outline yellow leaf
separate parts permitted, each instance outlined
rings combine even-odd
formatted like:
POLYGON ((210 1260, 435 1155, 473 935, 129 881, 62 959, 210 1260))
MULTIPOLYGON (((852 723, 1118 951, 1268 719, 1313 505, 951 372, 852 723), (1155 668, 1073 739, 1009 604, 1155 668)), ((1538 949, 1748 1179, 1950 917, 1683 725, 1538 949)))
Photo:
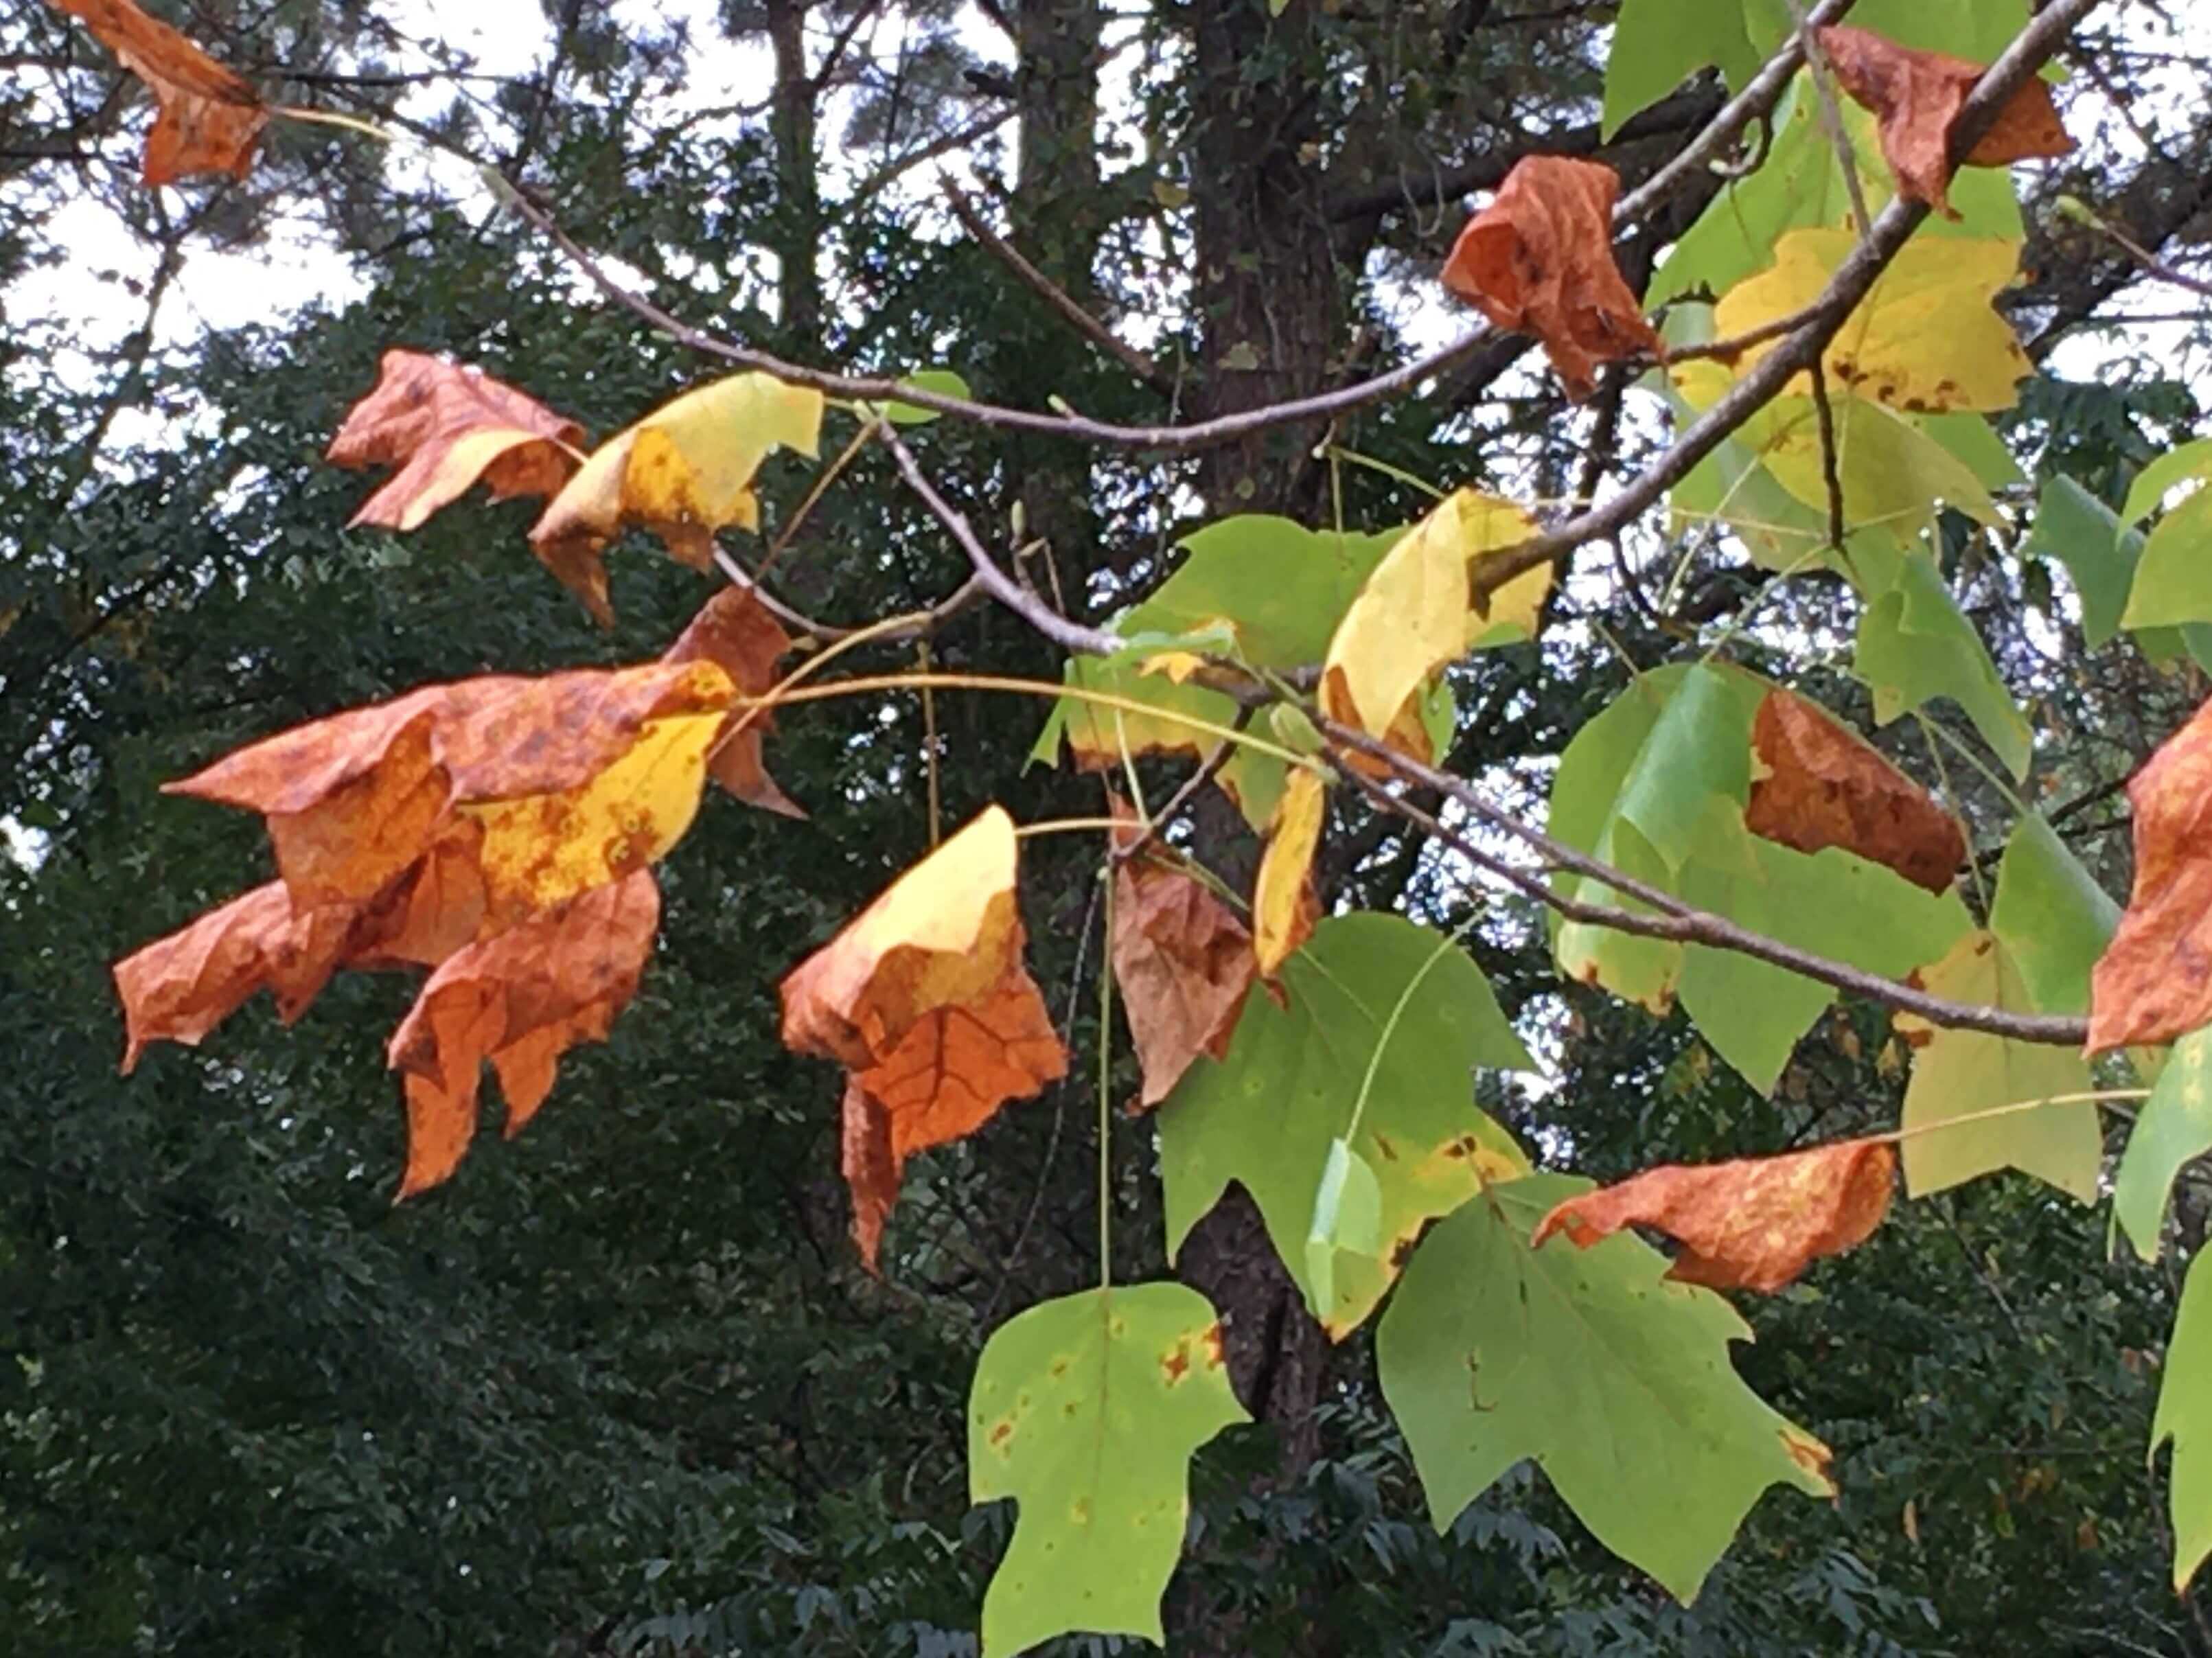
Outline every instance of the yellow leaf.
MULTIPOLYGON (((2094 1084, 2079 1051, 2001 1038, 1986 1033, 1937 1028, 1911 1015, 1898 1013, 1893 1025, 1915 1050, 1903 1111, 1903 1163, 1908 1196, 1918 1197, 2004 1168, 2016 1169, 2049 1182, 2085 1203, 2097 1197, 2102 1145, 2095 1106, 2080 1102, 1983 1118, 1947 1130, 1935 1126, 1995 1108, 2087 1092, 2094 1084)), ((2033 1005, 2002 943, 1986 931, 1967 932, 1942 959, 1915 975, 1929 993, 1948 999, 2027 1011, 2033 1005)))
POLYGON ((823 404, 820 392, 785 384, 764 374, 747 373, 729 377, 681 396, 599 447, 556 495, 530 533, 533 550, 603 623, 611 619, 601 552, 627 523, 641 523, 659 533, 674 556, 702 570, 711 567, 714 533, 726 525, 757 528, 759 507, 751 483, 767 453, 779 446, 815 456, 823 404))
POLYGON ((1256 878, 1253 908, 1255 954, 1261 974, 1272 978, 1311 931, 1314 918, 1307 902, 1308 882, 1325 814, 1326 786, 1319 773, 1303 768, 1291 772, 1272 825, 1271 833, 1256 878))
MULTIPOLYGON (((1912 413, 2005 410, 2015 402, 2014 385, 2031 367, 2011 329, 1990 302, 2017 274, 2020 245, 2008 238, 1916 238, 1905 247, 1830 343, 1822 361, 1831 383, 1875 402, 1912 413)), ((1715 307, 1716 335, 1729 338, 1798 312, 1814 301, 1856 244, 1851 232, 1817 227, 1790 231, 1778 240, 1775 266, 1731 288, 1715 307)), ((1737 367, 1746 370, 1778 344, 1771 341, 1747 350, 1737 367)), ((1810 376, 1800 374, 1784 389, 1787 395, 1810 396, 1810 376)))
POLYGON ((687 831, 697 811, 705 775, 707 751, 725 720, 719 711, 676 716, 647 723, 629 750, 587 782, 573 789, 461 808, 461 815, 476 819, 483 828, 480 862, 489 912, 496 919, 538 912, 659 860, 687 831))
POLYGON ((1445 499, 1399 542, 1376 568, 1343 616, 1330 643, 1324 670, 1322 698, 1325 712, 1377 738, 1413 738, 1422 728, 1407 709, 1436 671, 1473 649, 1534 637, 1552 578, 1548 564, 1524 573, 1499 587, 1479 612, 1471 602, 1471 577, 1482 556, 1519 544, 1538 532, 1533 519, 1512 503, 1463 489, 1445 499))

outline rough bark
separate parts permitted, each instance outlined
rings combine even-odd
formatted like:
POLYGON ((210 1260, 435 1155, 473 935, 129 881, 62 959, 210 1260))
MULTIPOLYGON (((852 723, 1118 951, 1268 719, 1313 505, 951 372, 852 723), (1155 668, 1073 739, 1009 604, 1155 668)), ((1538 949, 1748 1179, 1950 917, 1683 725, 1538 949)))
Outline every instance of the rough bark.
POLYGON ((776 72, 769 118, 781 192, 779 212, 783 231, 778 240, 780 313, 789 352, 805 361, 813 361, 821 343, 822 294, 817 251, 823 227, 817 176, 816 88, 808 70, 805 39, 805 0, 765 0, 766 26, 776 72))

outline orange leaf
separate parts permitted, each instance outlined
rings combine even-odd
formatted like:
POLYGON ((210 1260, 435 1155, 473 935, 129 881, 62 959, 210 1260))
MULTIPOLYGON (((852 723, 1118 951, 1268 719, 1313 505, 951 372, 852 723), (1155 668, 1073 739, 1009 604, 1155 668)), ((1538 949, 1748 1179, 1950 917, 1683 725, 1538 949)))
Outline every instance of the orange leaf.
POLYGON ((383 355, 379 383, 350 412, 329 447, 326 459, 340 466, 398 465, 400 470, 362 506, 349 522, 410 531, 481 480, 495 500, 556 494, 580 463, 570 451, 586 439, 583 427, 480 370, 416 351, 392 349, 383 355))
MULTIPOLYGON (((1846 25, 1820 28, 1817 37, 1844 93, 1878 118, 1883 152, 1901 193, 1956 220, 1960 216, 1948 203, 1949 130, 1986 65, 1940 53, 1909 49, 1872 32, 1846 25)), ((2061 124, 2046 83, 2031 77, 2010 97, 1990 130, 1961 160, 1961 165, 1998 166, 2019 160, 2067 155, 2075 147, 2061 124)))
POLYGON ((551 1091, 560 1055, 580 1042, 604 1040, 616 1016, 633 997, 652 947, 659 914, 659 895, 651 872, 641 870, 453 954, 432 975, 390 1042, 389 1064, 404 1078, 409 1125, 407 1165, 398 1198, 404 1199, 449 1177, 475 1133, 482 1065, 489 1059, 497 1073, 507 1107, 505 1133, 517 1134, 551 1091))
POLYGON ((1570 397, 1580 400, 1594 389, 1595 363, 1661 351, 1659 340, 1622 277, 1613 256, 1611 214, 1619 191, 1618 174, 1603 164, 1557 156, 1531 156, 1516 164, 1491 202, 1462 230, 1441 274, 1446 288, 1474 302, 1496 327, 1533 333, 1540 341, 1570 397))
POLYGON ((854 1239, 872 1269, 883 1220, 896 1194, 902 1163, 908 1154, 972 1133, 1010 1098, 1028 1097, 1065 1074, 1066 1058, 1036 987, 1022 963, 1024 933, 1015 894, 1018 850, 1011 817, 994 805, 902 876, 839 934, 788 974, 781 986, 783 1041, 793 1051, 836 1060, 850 1072, 845 1098, 844 1166, 854 1193, 854 1239))
POLYGON ((2093 977, 2088 1054, 2130 1045, 2165 1044, 2212 1020, 2212 701, 2206 702, 2184 728, 2164 744, 2128 786, 2134 821, 2135 878, 2130 902, 2093 977))
POLYGON ((1285 961, 1306 942, 1318 919, 1319 905, 1311 886, 1310 875, 1326 814, 1326 784, 1318 774, 1303 766, 1290 772, 1256 877, 1253 900, 1254 951, 1258 973, 1272 980, 1285 961))
POLYGON ((280 873, 302 904, 367 901, 450 834, 456 821, 473 820, 489 926, 496 926, 627 874, 659 857, 688 827, 703 774, 704 752, 734 693, 726 672, 708 661, 562 672, 538 678, 489 677, 421 689, 387 703, 341 713, 256 743, 164 790, 258 811, 268 817, 280 873))
MULTIPOLYGON (((792 640, 751 592, 730 586, 710 599, 663 657, 664 662, 711 661, 722 668, 739 692, 756 696, 770 689, 778 682, 777 664, 791 650, 792 640)), ((763 739, 774 726, 773 714, 764 709, 733 711, 717 735, 708 757, 709 774, 730 793, 751 805, 799 819, 807 815, 767 775, 763 761, 763 739)))
POLYGON ((149 134, 143 164, 143 182, 155 186, 198 173, 225 173, 243 179, 250 169, 252 148, 269 116, 252 88, 174 29, 149 16, 130 0, 52 0, 58 9, 76 17, 154 92, 160 113, 149 134))
POLYGON ((1967 849, 1959 823, 1928 793, 1869 744, 1802 697, 1778 689, 1769 693, 1759 708, 1753 730, 1753 749, 1764 772, 1752 784, 1744 821, 1753 834, 1808 853, 1836 846, 1891 868, 1912 883, 1938 895, 1949 889, 1967 849))
MULTIPOLYGON (((1164 861, 1141 853, 1116 866, 1112 961, 1143 1078, 1139 1108, 1157 1107, 1200 1053, 1224 1058, 1256 969, 1250 931, 1205 884, 1164 861)), ((1115 817, 1129 820, 1131 829, 1116 832, 1116 845, 1127 845, 1135 838, 1134 813, 1118 798, 1114 800, 1115 817)))
POLYGON ((1791 1282, 1814 1258, 1846 1252, 1871 1235, 1887 1214, 1893 1189, 1895 1153, 1888 1141, 1863 1138, 1782 1156, 1698 1166, 1665 1165, 1559 1204, 1532 1234, 1532 1248, 1562 1230, 1583 1248, 1630 1224, 1649 1225, 1677 1239, 1684 1245, 1668 1276, 1686 1283, 1772 1292, 1791 1282))

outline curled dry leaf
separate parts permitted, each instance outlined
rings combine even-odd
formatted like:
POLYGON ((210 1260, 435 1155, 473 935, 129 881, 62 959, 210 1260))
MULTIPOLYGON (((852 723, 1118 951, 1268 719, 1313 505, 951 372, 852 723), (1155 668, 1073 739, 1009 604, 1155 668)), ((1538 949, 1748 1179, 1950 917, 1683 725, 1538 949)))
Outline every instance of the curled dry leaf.
MULTIPOLYGON (((777 683, 779 662, 792 648, 792 640, 751 591, 732 586, 723 589, 707 603, 662 658, 666 662, 708 661, 722 668, 739 693, 758 696, 777 683)), ((766 709, 732 708, 708 750, 708 772, 725 790, 750 805, 793 817, 805 818, 805 811, 787 797, 763 769, 763 741, 774 725, 773 714, 766 709)))
MULTIPOLYGON (((1199 1054, 1224 1059, 1256 970, 1250 931, 1206 885, 1164 859, 1145 851, 1116 866, 1111 962, 1143 1077, 1139 1108, 1148 1110, 1160 1104, 1199 1054)), ((1130 845, 1138 833, 1133 811, 1117 798, 1113 812, 1130 826, 1116 831, 1116 846, 1130 845)))
POLYGON ((57 8, 78 20, 154 93, 160 112, 149 134, 143 164, 143 182, 156 186, 192 174, 218 173, 244 178, 250 169, 253 143, 268 119, 268 112, 251 87, 171 27, 149 16, 130 0, 51 0, 57 8))
POLYGON ((1273 979, 1285 960, 1305 943, 1318 921, 1320 907, 1311 884, 1311 872, 1326 815, 1326 782, 1317 772, 1303 766, 1291 772, 1273 823, 1255 880, 1253 902, 1254 952, 1257 970, 1264 978, 1273 979))
POLYGON ((2130 897, 2111 942, 2094 970, 2087 1051, 2093 1054, 2132 1044, 2164 1044, 2212 1021, 2212 701, 2206 702, 2184 728, 2164 744, 2128 786, 2134 821, 2135 876, 2130 897))
POLYGON ((551 1092, 560 1056, 578 1042, 604 1041, 614 1018, 633 997, 652 948, 659 915, 659 890, 650 871, 641 870, 621 880, 592 889, 552 910, 455 952, 434 972, 389 1042, 389 1064, 404 1077, 409 1125, 406 1169, 398 1197, 403 1199, 442 1181, 453 1172, 475 1132, 482 1067, 488 1059, 497 1074, 507 1104, 506 1135, 517 1134, 551 1092))
POLYGON ((1066 1073, 1066 1055, 1023 960, 1024 933, 1016 896, 1018 847, 1011 817, 994 805, 906 872, 831 941, 795 968, 781 983, 783 1042, 795 1052, 836 1060, 849 1072, 844 1101, 843 1165, 854 1199, 854 1237, 872 1269, 907 1156, 970 1134, 1010 1099, 1030 1096, 1066 1073))
POLYGON ((1479 608, 1471 600, 1471 578, 1486 556, 1532 537, 1539 526, 1514 504, 1466 489, 1449 495, 1401 538, 1367 579, 1331 638, 1324 668, 1321 701, 1326 712, 1425 761, 1434 758, 1420 715, 1420 696, 1437 671, 1480 646, 1534 638, 1552 580, 1552 566, 1542 565, 1509 580, 1479 608))
MULTIPOLYGON (((1988 66, 1943 53, 1911 50, 1869 30, 1838 24, 1818 30, 1818 39, 1844 93, 1877 117, 1883 153, 1902 194, 1928 204, 1954 221, 1960 216, 1948 203, 1950 130, 1960 111, 1988 66)), ((2067 155, 2075 147, 2061 123, 2045 82, 2031 77, 2008 100, 1992 126, 1960 160, 1962 165, 1998 166, 2021 160, 2067 155)))
POLYGON ((820 392, 785 384, 764 374, 748 372, 721 380, 678 398, 596 449, 545 509, 529 536, 538 555, 604 625, 612 621, 602 551, 626 524, 640 524, 658 532, 673 556, 702 571, 711 568, 714 531, 729 525, 757 529, 760 511, 752 481, 766 455, 779 446, 815 456, 823 404, 820 392))
POLYGON ((1843 1253, 1869 1236, 1887 1213, 1894 1180, 1895 1153, 1886 1140, 1860 1139, 1787 1155, 1699 1166, 1668 1165, 1562 1202, 1547 1214, 1531 1236, 1533 1248, 1560 1231, 1584 1248, 1629 1224, 1653 1227, 1684 1245, 1668 1276, 1717 1289, 1741 1288, 1771 1293, 1790 1284, 1815 1258, 1843 1253))
POLYGON ((1809 854, 1833 846, 1888 867, 1914 884, 1938 895, 1948 890, 1967 851, 1960 823, 1928 793, 1869 744, 1802 698, 1777 689, 1766 695, 1753 720, 1753 746, 1761 769, 1751 786, 1744 821, 1753 834, 1809 854))
POLYGON ((481 480, 495 500, 553 495, 579 465, 572 451, 585 440, 585 429, 519 390, 468 366, 417 351, 394 349, 384 353, 377 386, 351 410, 325 454, 329 462, 350 468, 393 465, 400 470, 363 503, 349 522, 410 531, 481 480))
POLYGON ((1596 364, 1661 351, 1660 342, 1613 261, 1611 214, 1619 191, 1618 174, 1603 164, 1557 156, 1531 156, 1514 166, 1492 202, 1462 230, 1441 274, 1446 288, 1472 301, 1498 328, 1532 333, 1541 342, 1569 396, 1580 400, 1594 389, 1596 364))
POLYGON ((696 811, 708 748, 735 695, 727 673, 713 662, 699 660, 563 672, 536 678, 490 677, 424 688, 398 699, 312 722, 248 746, 164 790, 256 811, 267 816, 280 873, 302 905, 368 901, 465 822, 479 832, 473 847, 484 894, 486 928, 495 929, 648 865, 681 838, 696 811))

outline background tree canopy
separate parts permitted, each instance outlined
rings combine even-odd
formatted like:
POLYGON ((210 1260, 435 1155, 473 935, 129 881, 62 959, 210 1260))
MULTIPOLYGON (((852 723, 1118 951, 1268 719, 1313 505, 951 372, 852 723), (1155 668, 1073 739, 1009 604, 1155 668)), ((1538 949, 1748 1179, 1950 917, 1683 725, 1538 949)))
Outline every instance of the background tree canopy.
MULTIPOLYGON (((1168 1276, 1156 1119, 1115 1113, 1098 1146, 1096 1055, 1104 951, 1095 836, 1023 843, 1029 968, 1077 1061, 1038 1097, 916 1160, 885 1234, 879 1278, 853 1251, 832 1069, 777 1041, 777 981, 949 830, 994 800, 1025 823, 1102 811, 1098 780, 1030 762, 1047 705, 896 690, 781 710, 770 758, 804 823, 712 798, 660 866, 659 941, 635 1002, 599 1046, 569 1054, 553 1102, 508 1146, 480 1145, 439 1190, 395 1206, 404 1142, 383 1048, 414 987, 397 975, 343 975, 287 1031, 258 999, 200 1048, 155 1048, 126 1083, 110 963, 274 872, 259 826, 156 791, 221 755, 297 723, 438 681, 650 660, 700 608, 702 579, 642 540, 617 549, 614 626, 602 629, 524 551, 536 503, 476 497, 404 535, 346 525, 373 483, 322 458, 393 347, 443 354, 523 387, 595 435, 726 370, 592 288, 538 219, 690 325, 811 365, 878 374, 940 366, 989 404, 1122 424, 1174 424, 1344 386, 1436 349, 1466 316, 1436 279, 1468 205, 1520 161, 1561 154, 1608 163, 1631 188, 1650 178, 1763 62, 1793 7, 1674 0, 559 0, 479 8, 275 1, 153 5, 271 102, 371 121, 443 149, 386 145, 339 125, 278 120, 248 175, 148 189, 140 82, 56 9, 0 15, 0 1615, 24 1653, 966 1653, 1015 1515, 968 1503, 967 1400, 978 1352, 1013 1314, 1096 1283, 1094 1176, 1109 1152, 1115 1277, 1168 1276)), ((2204 1240, 2209 1184, 2185 1169, 2154 1264, 2107 1246, 2110 1217, 2021 1173, 1903 1204, 1850 1258, 1739 1302, 1757 1337, 1735 1365, 1759 1395, 1836 1455, 1833 1505, 1768 1496, 1691 1605, 1595 1540, 1525 1461, 1437 1530, 1378 1380, 1372 1322, 1333 1344, 1239 1188, 1197 1223, 1173 1268, 1224 1315, 1229 1370, 1252 1422, 1227 1429, 1194 1462, 1188 1541, 1165 1602, 1176 1649, 1203 1653, 2212 1653, 2200 1593, 2174 1588, 2164 1454, 2145 1467, 2182 1275, 2204 1240)), ((2191 629, 2112 640, 2120 609, 2051 505, 2108 542, 2146 464, 2212 430, 2212 50, 2185 7, 2093 8, 2055 59, 2068 156, 1954 186, 2017 199, 2026 276, 1996 296, 2033 367, 1970 461, 2002 511, 1993 530, 1949 510, 1929 566, 1986 646, 1993 688, 1899 723, 1852 648, 1861 602, 1835 567, 1761 554, 1769 507, 1654 514, 1561 559, 1540 637, 1467 657, 1439 763, 1536 820, 1565 751, 1641 672, 1729 650, 1861 724, 1964 818, 1978 917, 2018 807, 2017 787, 2113 894, 2127 890, 2130 777, 2207 690, 2191 629), (2006 756, 2016 703, 2034 715, 2032 771, 2006 756)), ((913 438, 950 501, 994 544, 1036 548, 1019 574, 1079 623, 1098 625, 1156 591, 1200 525, 1237 513, 1379 532, 1434 506, 1428 479, 1533 503, 1546 519, 1604 496, 1666 447, 1660 401, 1610 368, 1571 404, 1527 335, 1496 331, 1410 395, 1186 451, 1097 447, 943 419, 913 438)), ((1562 976, 1541 906, 1481 894, 1446 841, 1340 788, 1317 865, 1328 908, 1395 911, 1460 938, 1543 1078, 1484 1077, 1482 1104, 1547 1163, 1611 1180, 1829 1142, 1897 1121, 1911 1051, 1884 1006, 1846 998, 1787 1053, 1770 1088, 1668 1016, 1562 976)), ((801 616, 851 624, 927 608, 953 593, 969 563, 879 444, 858 446, 786 535, 820 467, 772 457, 760 477, 768 531, 731 537, 801 616)), ((1681 319, 1743 271, 1721 271, 1692 225, 1730 221, 1770 252, 1787 227, 1818 222, 1830 124, 1859 120, 1802 80, 1737 159, 1790 162, 1778 198, 1701 167, 1617 246, 1620 270, 1684 343, 1681 319)), ((1850 21, 1994 58, 2027 21, 2022 0, 1862 1, 1850 21)), ((963 608, 928 639, 927 664, 1057 679, 1063 653, 1003 608, 963 608)), ((1248 888, 1261 841, 1224 795, 1199 799, 1190 842, 1233 888, 1248 888)), ((1190 769, 1140 763, 1156 805, 1190 769)), ((870 667, 912 667, 911 642, 854 655, 870 667)))

